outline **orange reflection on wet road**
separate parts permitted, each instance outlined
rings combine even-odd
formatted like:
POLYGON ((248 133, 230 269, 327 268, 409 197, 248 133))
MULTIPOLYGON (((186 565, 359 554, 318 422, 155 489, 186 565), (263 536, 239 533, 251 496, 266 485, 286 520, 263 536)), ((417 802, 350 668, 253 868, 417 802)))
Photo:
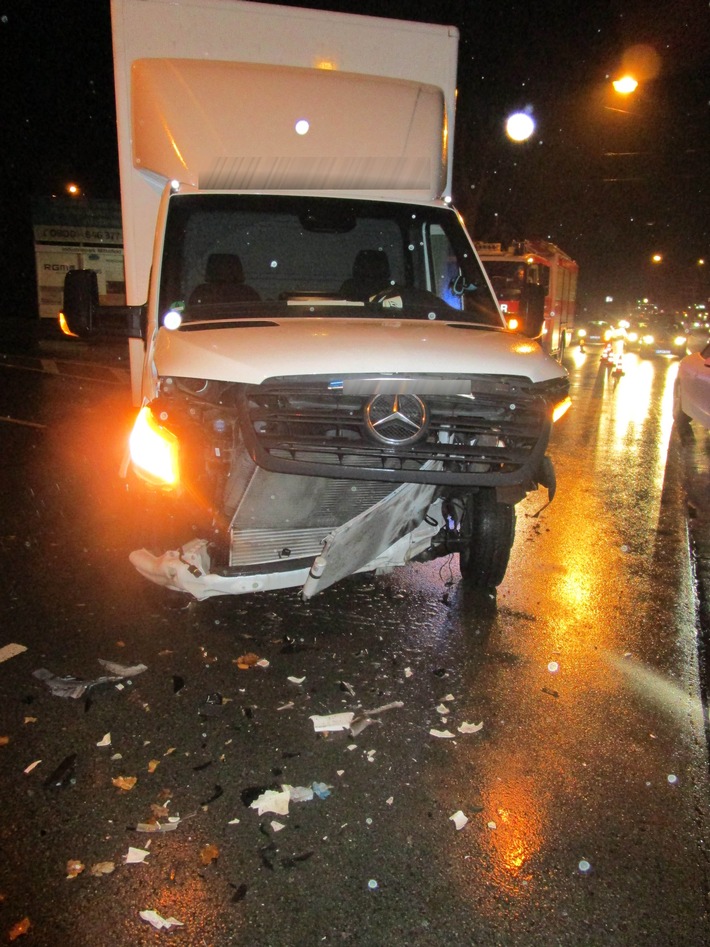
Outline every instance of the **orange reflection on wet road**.
POLYGON ((486 839, 492 858, 494 881, 510 892, 520 892, 520 882, 528 883, 533 877, 526 869, 526 865, 539 849, 543 841, 541 827, 543 815, 538 804, 536 788, 528 777, 513 777, 505 780, 483 795, 486 811, 492 814, 486 839))

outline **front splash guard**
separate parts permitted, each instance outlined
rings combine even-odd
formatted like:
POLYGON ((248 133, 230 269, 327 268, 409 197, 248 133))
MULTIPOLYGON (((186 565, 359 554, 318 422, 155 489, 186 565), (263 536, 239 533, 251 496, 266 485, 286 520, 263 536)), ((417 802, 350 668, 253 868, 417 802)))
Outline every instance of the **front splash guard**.
POLYGON ((210 572, 211 565, 207 539, 195 539, 176 550, 170 550, 158 557, 143 549, 133 551, 128 558, 134 566, 146 579, 167 588, 188 593, 199 601, 218 595, 244 594, 303 586, 302 597, 307 599, 347 576, 362 571, 385 570, 408 563, 429 546, 432 536, 439 532, 443 522, 439 502, 435 502, 436 485, 405 484, 376 504, 331 532, 324 540, 324 548, 310 566, 287 571, 276 571, 244 575, 219 575, 210 572))

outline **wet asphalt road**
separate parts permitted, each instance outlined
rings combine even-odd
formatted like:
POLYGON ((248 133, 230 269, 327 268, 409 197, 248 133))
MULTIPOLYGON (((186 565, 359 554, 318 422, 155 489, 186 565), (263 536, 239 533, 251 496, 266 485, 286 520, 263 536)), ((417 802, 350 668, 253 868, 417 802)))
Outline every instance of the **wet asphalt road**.
POLYGON ((126 561, 146 530, 116 474, 131 416, 124 363, 115 356, 57 345, 31 357, 0 358, 2 646, 15 641, 28 650, 0 664, 1 795, 0 938, 26 918, 31 926, 18 942, 46 947, 159 944, 307 947, 318 944, 389 945, 571 945, 703 945, 708 943, 708 763, 698 646, 702 639, 687 526, 704 522, 710 435, 698 428, 682 441, 669 415, 675 363, 628 360, 626 375, 614 391, 594 352, 570 355, 574 407, 553 437, 559 494, 548 508, 542 491, 521 504, 511 566, 496 599, 474 600, 459 588, 457 563, 442 560, 376 579, 354 577, 304 605, 292 592, 192 603, 146 584, 126 561), (98 659, 148 667, 122 684, 95 686, 80 700, 53 695, 35 669, 93 680, 105 672, 98 659), (327 798, 292 804, 288 815, 259 814, 246 805, 262 789, 315 783, 332 786, 327 798), (315 733, 309 715, 376 707, 402 701, 359 735, 315 733), (145 835, 134 828, 159 812, 181 817, 174 831, 145 835), (181 920, 185 927, 157 932, 137 913, 146 908, 181 920), (235 660, 251 651, 269 665, 240 670, 235 660), (123 864, 130 846, 150 852, 142 864, 123 864), (69 781, 53 786, 51 777, 67 757, 69 781), (69 859, 86 866, 76 878, 66 879, 69 859), (134 789, 119 789, 111 780, 137 776, 134 789), (460 831, 449 818, 460 809, 469 820, 460 831), (115 871, 98 877, 91 868, 112 861, 115 871), (484 724, 477 733, 459 733, 463 722, 484 724))

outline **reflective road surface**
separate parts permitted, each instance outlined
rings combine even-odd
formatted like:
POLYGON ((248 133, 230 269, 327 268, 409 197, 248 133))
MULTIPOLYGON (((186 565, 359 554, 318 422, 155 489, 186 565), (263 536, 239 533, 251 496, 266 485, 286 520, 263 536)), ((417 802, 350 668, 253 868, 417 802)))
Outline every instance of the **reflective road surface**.
MULTIPOLYGON (((146 530, 116 475, 130 418, 125 361, 60 346, 60 357, 0 357, 0 406, 2 639, 28 649, 0 663, 0 789, 3 806, 0 871, 0 936, 48 947, 170 943, 288 947, 318 945, 575 945, 703 945, 708 943, 708 763, 698 658, 697 608, 688 545, 682 443, 670 417, 675 362, 629 359, 616 389, 594 351, 569 354, 573 407, 552 438, 559 492, 550 506, 543 490, 519 505, 516 541, 508 574, 495 599, 470 597, 459 587, 457 562, 441 560, 375 579, 356 576, 303 605, 292 592, 194 603, 146 584, 126 561, 146 530), (93 685, 79 698, 56 696, 35 670, 92 681, 107 673, 99 659, 148 668, 121 681, 93 685), (397 702, 357 735, 316 733, 310 715, 376 709, 397 702), (261 792, 315 783, 329 787, 309 801, 290 802, 288 814, 260 813, 249 805, 261 792), (158 932, 138 912, 149 909, 185 925, 158 932), (264 662, 241 669, 238 659, 251 652, 264 662), (149 853, 139 863, 126 863, 130 847, 149 853), (170 831, 137 831, 156 819, 170 831)), ((696 446, 707 451, 709 433, 695 429, 696 446)))

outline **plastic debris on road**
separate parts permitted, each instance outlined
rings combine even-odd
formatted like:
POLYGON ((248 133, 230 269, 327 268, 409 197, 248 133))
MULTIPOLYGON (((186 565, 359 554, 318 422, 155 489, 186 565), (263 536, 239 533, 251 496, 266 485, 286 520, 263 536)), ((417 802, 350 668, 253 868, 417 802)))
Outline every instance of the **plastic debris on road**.
POLYGON ((66 871, 66 879, 73 879, 77 877, 85 870, 85 866, 80 860, 74 859, 67 860, 66 871))
POLYGON ((31 924, 29 917, 25 917, 13 926, 8 933, 8 940, 14 941, 19 937, 26 934, 30 930, 31 924))
POLYGON ((250 804, 250 808, 256 809, 259 815, 269 812, 276 814, 287 815, 290 801, 290 792, 287 790, 277 791, 268 789, 250 804))
POLYGON ((394 701, 373 709, 358 711, 351 721, 350 730, 352 736, 357 736, 367 727, 372 724, 381 722, 378 718, 380 715, 391 710, 400 708, 405 705, 402 701, 394 701))
POLYGON ((213 844, 208 844, 200 851, 200 858, 203 865, 208 865, 219 858, 219 850, 217 846, 213 844))
POLYGON ((174 831, 180 826, 181 819, 177 818, 164 823, 159 822, 137 823, 135 827, 135 831, 141 833, 153 834, 174 831))
POLYGON ((26 646, 15 643, 11 643, 0 648, 0 664, 24 652, 27 650, 26 646))
POLYGON ((131 777, 119 776, 112 779, 112 783, 115 787, 125 791, 129 791, 133 789, 137 782, 137 777, 131 777))
POLYGON ((91 876, 100 877, 107 874, 111 874, 115 869, 115 863, 111 861, 105 861, 94 864, 91 868, 90 871, 91 876))
POLYGON ((116 683, 136 676, 147 670, 147 666, 142 664, 131 666, 124 666, 99 658, 99 663, 111 674, 88 680, 70 676, 60 677, 45 668, 39 668, 33 672, 33 676, 39 680, 43 681, 55 696, 78 699, 84 696, 90 689, 105 683, 116 683))
POLYGON ((442 739, 451 739, 455 738, 455 734, 452 733, 448 730, 440 730, 433 728, 429 730, 429 734, 435 737, 442 739))
POLYGON ((468 734, 480 732, 483 727, 483 721, 478 724, 474 724, 466 722, 463 722, 457 729, 460 733, 464 734, 468 734))
POLYGON ((315 732, 335 732, 349 730, 354 717, 354 712, 342 712, 328 715, 311 715, 310 718, 313 722, 315 732))
POLYGON ((236 659, 233 662, 239 669, 246 670, 257 665, 260 659, 258 655, 252 652, 249 652, 241 655, 236 659))
POLYGON ((468 817, 460 809, 448 818, 454 823, 456 829, 459 830, 463 829, 468 822, 468 817))
POLYGON ((141 919, 148 922, 157 930, 169 930, 174 927, 183 927, 184 923, 173 917, 165 918, 152 909, 139 911, 139 915, 141 919))
POLYGON ((258 797, 254 798, 248 803, 250 808, 256 809, 259 815, 269 812, 281 815, 289 815, 289 803, 310 802, 316 797, 322 800, 330 796, 332 787, 323 782, 313 782, 310 787, 300 786, 282 785, 281 790, 265 789, 258 797))
POLYGON ((136 864, 143 863, 150 853, 148 850, 141 849, 131 846, 130 845, 127 854, 123 856, 124 864, 136 864))
POLYGON ((137 676, 148 670, 147 666, 141 663, 136 665, 128 666, 123 665, 103 659, 98 659, 98 663, 111 673, 122 678, 129 678, 137 676))
POLYGON ((111 746, 111 736, 110 732, 104 735, 101 740, 96 743, 96 746, 101 747, 111 746))

